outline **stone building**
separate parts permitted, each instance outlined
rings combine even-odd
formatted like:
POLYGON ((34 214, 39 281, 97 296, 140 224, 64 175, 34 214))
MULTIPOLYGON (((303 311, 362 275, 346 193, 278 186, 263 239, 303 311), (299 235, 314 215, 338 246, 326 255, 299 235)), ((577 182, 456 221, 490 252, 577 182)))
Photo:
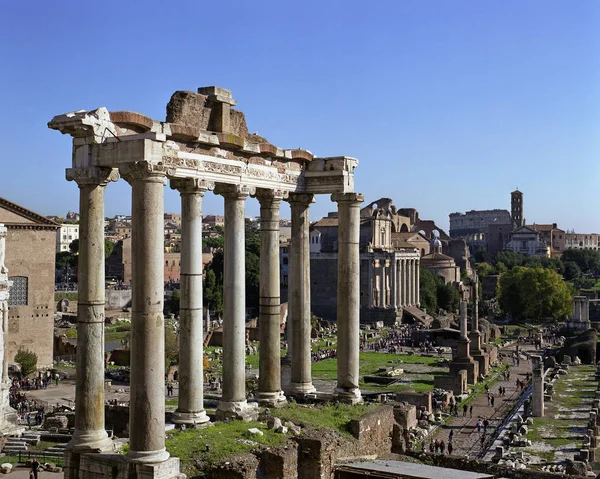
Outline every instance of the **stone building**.
POLYGON ((452 238, 464 238, 472 252, 479 248, 485 248, 487 244, 489 229, 491 225, 511 223, 511 215, 507 210, 499 209, 492 209, 490 210, 472 210, 465 213, 452 213, 449 215, 450 225, 449 233, 452 238))
POLYGON ((566 232, 565 235, 565 249, 592 249, 596 250, 600 249, 600 235, 596 234, 583 234, 572 232, 566 232))
POLYGON ((8 329, 6 345, 6 355, 8 362, 13 361, 14 355, 22 348, 35 351, 38 357, 38 368, 53 367, 54 289, 55 258, 56 248, 56 233, 58 224, 21 206, 0 197, 0 221, 7 227, 5 264, 8 270, 9 280, 13 282, 10 291, 8 317, 8 329))
POLYGON ((504 250, 506 246, 510 241, 510 236, 513 229, 512 223, 508 223, 506 224, 494 224, 489 226, 486 242, 488 255, 492 258, 499 252, 504 250))
POLYGON ((559 258, 565 250, 565 231, 557 227, 557 223, 547 224, 537 224, 535 223, 528 226, 538 232, 540 241, 544 242, 548 246, 550 247, 550 253, 552 258, 559 258))
MULTIPOLYGON (((419 306, 419 269, 421 250, 413 244, 393 240, 398 228, 406 224, 390 199, 382 198, 361 209, 360 216, 360 316, 361 322, 369 323, 377 321, 392 323, 401 320, 405 308, 419 306)), ((311 268, 313 275, 311 284, 312 312, 320 317, 332 321, 336 319, 337 309, 335 290, 337 275, 339 220, 337 213, 329 213, 329 215, 313 224, 310 236, 311 268)))
MULTIPOLYGON (((47 126, 72 137, 71 167, 67 169, 67 178, 76 182, 80 190, 80 237, 76 400, 74 433, 65 455, 65 478, 98 477, 181 479, 178 458, 171 458, 165 447, 164 282, 164 188, 167 183, 180 193, 182 209, 181 248, 181 313, 178 406, 172 421, 192 426, 210 421, 203 406, 202 255, 202 198, 212 191, 224 198, 223 382, 215 418, 255 419, 259 412, 246 398, 245 375, 245 200, 254 195, 260 203, 260 334, 259 383, 256 398, 265 404, 276 405, 285 402, 285 394, 305 398, 316 391, 312 381, 310 291, 311 280, 309 242, 309 208, 316 194, 327 194, 338 207, 337 319, 338 339, 336 400, 349 403, 360 402, 359 374, 360 252, 360 207, 364 195, 354 192, 354 173, 359 161, 350 157, 317 157, 305 149, 280 149, 257 135, 249 134, 244 113, 233 108, 236 104, 230 91, 215 86, 175 92, 168 103, 166 121, 156 120, 132 111, 82 110, 55 116, 47 126), (129 450, 125 456, 113 455, 114 447, 105 430, 103 333, 105 308, 104 269, 104 197, 108 184, 123 177, 132 187, 132 313, 129 439, 129 450), (281 390, 279 235, 280 204, 284 200, 290 202, 291 222, 289 281, 289 331, 291 358, 291 381, 285 393, 281 390)), ((414 300, 415 289, 409 289, 414 300)))
POLYGON ((406 249, 415 248, 420 251, 421 256, 429 254, 430 250, 430 241, 420 232, 391 232, 391 239, 393 247, 397 249, 403 248, 406 249))
POLYGON ((525 224, 524 212, 523 197, 523 193, 517 189, 511 193, 511 216, 513 228, 519 228, 525 224))
POLYGON ((461 282, 461 274, 460 267, 457 266, 453 258, 442 253, 442 243, 438 238, 434 238, 431 242, 430 250, 431 252, 427 255, 421 257, 421 266, 428 269, 437 275, 443 278, 445 283, 449 283, 452 284, 461 282))
POLYGON ((505 247, 505 250, 523 254, 530 256, 537 256, 550 257, 550 248, 547 244, 540 240, 540 235, 536 230, 528 226, 521 226, 512 231, 510 240, 505 247))

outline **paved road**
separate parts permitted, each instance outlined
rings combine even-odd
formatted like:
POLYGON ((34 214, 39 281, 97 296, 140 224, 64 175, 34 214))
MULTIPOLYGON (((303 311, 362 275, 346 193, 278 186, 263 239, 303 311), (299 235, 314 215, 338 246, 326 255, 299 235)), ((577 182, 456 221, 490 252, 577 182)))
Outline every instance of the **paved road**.
MULTIPOLYGON (((7 474, 2 474, 1 477, 6 477, 12 479, 29 479, 29 473, 30 469, 23 467, 18 467, 13 469, 11 473, 7 474)), ((63 478, 64 478, 64 473, 38 472, 38 479, 63 478)))
MULTIPOLYGON (((481 393, 473 402, 473 417, 463 417, 463 411, 459 410, 459 417, 453 418, 439 431, 437 437, 448 444, 449 434, 453 430, 453 455, 476 457, 482 451, 481 439, 484 434, 483 431, 478 433, 476 424, 479 418, 489 420, 490 425, 485 436, 486 444, 490 435, 495 433, 496 429, 500 426, 505 415, 514 405, 519 398, 521 392, 516 382, 517 378, 525 380, 526 373, 531 372, 531 362, 521 355, 519 366, 513 365, 511 359, 507 360, 510 365, 510 378, 507 382, 502 378, 493 385, 490 390, 495 396, 494 406, 489 406, 486 393, 481 393), (500 398, 498 392, 500 385, 506 389, 505 397, 500 398)), ((528 353, 534 353, 534 348, 530 345, 520 345, 519 349, 528 353)), ((510 355, 516 350, 514 345, 500 352, 510 355)))

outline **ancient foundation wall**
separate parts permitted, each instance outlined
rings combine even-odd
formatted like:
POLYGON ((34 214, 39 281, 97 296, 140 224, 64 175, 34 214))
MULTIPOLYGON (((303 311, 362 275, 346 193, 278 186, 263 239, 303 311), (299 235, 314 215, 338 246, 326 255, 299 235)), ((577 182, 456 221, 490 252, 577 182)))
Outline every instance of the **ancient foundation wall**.
POLYGON ((322 258, 317 259, 311 259, 310 263, 311 287, 311 310, 315 315, 328 321, 335 322, 337 319, 337 273, 338 263, 336 259, 322 258))
POLYGON ((396 393, 395 399, 399 402, 403 402, 408 404, 413 405, 418 409, 425 407, 428 412, 432 412, 432 395, 430 392, 424 393, 419 393, 407 391, 396 393))

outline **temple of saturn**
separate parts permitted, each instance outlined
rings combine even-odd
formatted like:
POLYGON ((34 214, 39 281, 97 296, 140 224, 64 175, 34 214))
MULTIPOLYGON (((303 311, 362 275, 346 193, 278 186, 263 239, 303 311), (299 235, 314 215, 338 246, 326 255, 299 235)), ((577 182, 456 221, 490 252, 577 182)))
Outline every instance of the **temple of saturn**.
POLYGON ((163 196, 166 183, 180 192, 182 215, 179 402, 174 421, 186 425, 199 425, 209 421, 203 406, 202 265, 202 198, 209 190, 224 197, 225 234, 224 243, 223 383, 216 418, 247 418, 255 415, 254 403, 247 403, 245 387, 245 199, 253 195, 260 203, 260 358, 258 402, 274 405, 285 401, 285 395, 306 395, 315 392, 311 376, 310 331, 309 207, 316 194, 331 194, 331 201, 337 202, 340 221, 337 297, 338 369, 336 394, 339 400, 354 403, 359 401, 359 214, 363 195, 354 192, 354 171, 359 161, 345 156, 320 158, 303 149, 282 150, 258 135, 249 134, 243 113, 232 108, 236 103, 230 91, 217 87, 204 87, 195 92, 177 91, 167 106, 167 121, 157 121, 139 113, 127 111, 108 112, 106 108, 68 113, 54 117, 47 126, 73 137, 72 166, 66 170, 67 179, 78 183, 80 194, 79 288, 77 329, 78 333, 75 432, 66 456, 64 477, 93 479, 103 477, 181 478, 178 458, 170 458, 165 446, 165 389, 163 298, 164 292, 163 196), (130 183, 132 192, 132 305, 129 450, 125 456, 115 454, 104 424, 104 198, 106 185, 121 178, 130 183), (280 201, 290 202, 292 227, 289 272, 289 314, 292 357, 290 390, 281 391, 279 313, 280 306, 278 241, 280 201))

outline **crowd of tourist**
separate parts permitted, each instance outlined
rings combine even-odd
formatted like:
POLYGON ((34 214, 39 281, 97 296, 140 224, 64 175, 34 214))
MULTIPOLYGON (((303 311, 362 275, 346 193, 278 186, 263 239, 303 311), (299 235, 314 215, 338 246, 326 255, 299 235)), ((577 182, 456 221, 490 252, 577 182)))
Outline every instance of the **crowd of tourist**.
POLYGON ((316 351, 311 351, 311 362, 317 362, 322 360, 331 358, 335 358, 337 354, 337 349, 333 348, 328 348, 330 349, 320 349, 316 351))

